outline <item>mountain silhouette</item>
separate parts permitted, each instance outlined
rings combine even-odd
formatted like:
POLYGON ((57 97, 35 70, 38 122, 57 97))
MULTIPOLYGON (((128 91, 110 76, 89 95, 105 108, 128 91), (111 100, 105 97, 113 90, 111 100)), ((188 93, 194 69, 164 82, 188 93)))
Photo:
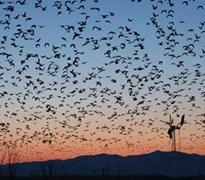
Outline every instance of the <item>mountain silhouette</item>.
MULTIPOLYGON (((72 159, 62 160, 53 160, 41 162, 34 162, 20 163, 17 172, 17 176, 41 175, 45 175, 51 173, 54 175, 85 175, 83 176, 102 175, 102 169, 104 169, 105 174, 114 175, 120 174, 121 175, 162 175, 170 177, 185 177, 205 175, 205 156, 200 155, 196 154, 190 154, 179 152, 169 152, 156 151, 146 154, 138 155, 134 155, 123 157, 124 156, 105 154, 80 156, 72 159)), ((3 168, 6 171, 8 165, 4 165, 3 168)))

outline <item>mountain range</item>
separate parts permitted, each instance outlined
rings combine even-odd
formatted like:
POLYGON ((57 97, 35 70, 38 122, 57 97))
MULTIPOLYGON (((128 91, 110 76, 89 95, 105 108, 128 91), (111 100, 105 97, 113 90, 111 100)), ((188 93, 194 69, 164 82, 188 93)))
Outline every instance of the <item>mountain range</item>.
MULTIPOLYGON (((46 175, 82 175, 86 176, 93 175, 100 175, 103 173, 106 175, 156 175, 158 174, 171 177, 185 177, 194 176, 205 175, 205 156, 196 154, 189 154, 181 152, 169 152, 156 151, 147 154, 137 155, 132 155, 124 157, 119 155, 102 154, 94 155, 90 155, 80 156, 72 159, 62 160, 52 160, 41 162, 33 162, 19 163, 16 173, 17 176, 46 175)), ((3 165, 4 173, 8 169, 8 165, 3 165)))

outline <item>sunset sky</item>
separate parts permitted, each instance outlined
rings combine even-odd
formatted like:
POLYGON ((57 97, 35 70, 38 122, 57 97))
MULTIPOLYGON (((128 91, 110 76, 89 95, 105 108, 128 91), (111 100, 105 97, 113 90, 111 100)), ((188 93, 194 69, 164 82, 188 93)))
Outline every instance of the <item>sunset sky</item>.
MULTIPOLYGON (((171 151, 171 141, 167 132, 169 128, 169 114, 173 119, 176 126, 181 120, 181 116, 185 113, 185 122, 180 131, 180 138, 181 142, 180 151, 205 155, 205 49, 205 1, 179 0, 102 0, 40 1, 7 1, 0 1, 0 93, 0 155, 3 156, 6 147, 16 145, 19 153, 21 162, 40 161, 51 159, 63 159, 72 158, 77 156, 103 153, 124 155, 122 156, 141 154, 158 150, 165 151, 171 151)), ((177 149, 179 138, 177 129, 177 149)))

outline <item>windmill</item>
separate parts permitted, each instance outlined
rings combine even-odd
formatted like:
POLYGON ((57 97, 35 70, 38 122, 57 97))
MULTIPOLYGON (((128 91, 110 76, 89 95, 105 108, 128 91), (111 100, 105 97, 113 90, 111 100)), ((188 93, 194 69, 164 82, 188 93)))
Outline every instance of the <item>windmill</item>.
POLYGON ((169 138, 172 139, 171 150, 176 152, 177 151, 176 146, 176 134, 175 130, 179 130, 179 135, 178 133, 179 137, 179 141, 178 146, 180 152, 180 130, 182 126, 184 123, 185 113, 181 118, 181 122, 179 124, 175 125, 173 125, 174 122, 172 118, 171 119, 171 115, 169 116, 170 120, 170 122, 168 124, 170 127, 167 133, 169 134, 169 138))

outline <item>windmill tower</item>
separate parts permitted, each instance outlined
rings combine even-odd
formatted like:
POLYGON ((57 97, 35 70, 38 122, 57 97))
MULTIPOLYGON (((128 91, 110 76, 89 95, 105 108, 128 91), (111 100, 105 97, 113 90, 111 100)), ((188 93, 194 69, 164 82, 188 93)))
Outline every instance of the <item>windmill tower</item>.
POLYGON ((180 140, 180 130, 182 126, 184 123, 185 113, 181 118, 181 122, 179 124, 175 125, 173 125, 174 122, 172 118, 171 119, 171 115, 169 116, 170 118, 170 122, 168 124, 170 127, 167 133, 169 134, 169 138, 172 139, 171 150, 175 152, 177 151, 176 144, 176 130, 179 130, 178 137, 179 135, 178 144, 178 150, 179 152, 181 147, 180 140))

